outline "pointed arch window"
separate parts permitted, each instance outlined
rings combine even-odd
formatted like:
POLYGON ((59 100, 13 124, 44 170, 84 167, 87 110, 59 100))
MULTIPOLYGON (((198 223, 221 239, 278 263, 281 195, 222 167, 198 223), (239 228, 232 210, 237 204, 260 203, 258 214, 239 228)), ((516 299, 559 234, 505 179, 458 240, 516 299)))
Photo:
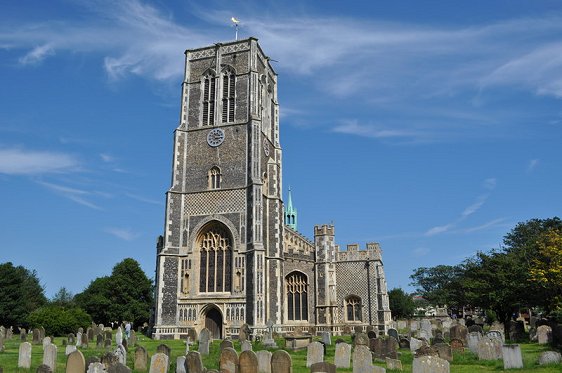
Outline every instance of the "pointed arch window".
POLYGON ((203 77, 203 106, 202 104, 203 117, 202 119, 203 125, 214 125, 214 119, 216 91, 216 77, 210 73, 203 77))
POLYGON ((347 321, 355 321, 359 322, 362 321, 362 311, 361 298, 354 296, 348 296, 345 301, 346 311, 346 315, 347 321))
POLYGON ((232 248, 230 236, 225 228, 218 226, 212 226, 199 236, 198 243, 200 250, 200 287, 199 291, 203 293, 210 292, 230 292, 232 279, 231 269, 232 257, 232 248))
POLYGON ((221 173, 219 168, 215 166, 211 168, 208 172, 208 177, 209 189, 220 189, 221 185, 221 173))
POLYGON ((293 321, 306 321, 308 318, 308 304, 307 297, 308 285, 306 276, 302 273, 298 272, 293 272, 286 277, 287 301, 287 312, 288 320, 293 321))
POLYGON ((236 77, 234 71, 231 69, 224 69, 222 77, 222 123, 229 123, 234 122, 235 104, 235 83, 236 77))

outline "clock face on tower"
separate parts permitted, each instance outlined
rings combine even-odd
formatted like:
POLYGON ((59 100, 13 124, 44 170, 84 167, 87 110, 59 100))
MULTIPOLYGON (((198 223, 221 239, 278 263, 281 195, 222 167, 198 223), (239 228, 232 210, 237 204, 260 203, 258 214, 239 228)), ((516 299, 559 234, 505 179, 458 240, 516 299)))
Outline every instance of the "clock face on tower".
POLYGON ((215 128, 215 129, 210 130, 207 135, 207 143, 212 147, 217 147, 222 144, 225 138, 225 135, 223 130, 219 128, 215 128))

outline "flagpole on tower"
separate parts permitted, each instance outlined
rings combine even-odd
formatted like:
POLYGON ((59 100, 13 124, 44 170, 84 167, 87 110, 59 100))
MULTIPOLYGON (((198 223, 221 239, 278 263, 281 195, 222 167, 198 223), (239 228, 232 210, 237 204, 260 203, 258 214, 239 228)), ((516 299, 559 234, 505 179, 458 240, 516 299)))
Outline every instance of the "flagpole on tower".
POLYGON ((238 29, 240 21, 235 18, 236 17, 231 17, 231 21, 234 23, 235 29, 235 40, 238 40, 238 29))

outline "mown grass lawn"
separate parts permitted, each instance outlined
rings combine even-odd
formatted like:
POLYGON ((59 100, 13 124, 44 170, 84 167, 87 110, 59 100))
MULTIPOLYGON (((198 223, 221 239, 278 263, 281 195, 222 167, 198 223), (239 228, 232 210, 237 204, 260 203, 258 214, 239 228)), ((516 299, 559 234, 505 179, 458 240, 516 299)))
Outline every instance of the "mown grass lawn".
MULTIPOLYGON (((15 335, 11 340, 5 341, 5 347, 4 352, 0 352, 0 367, 4 368, 4 373, 10 373, 35 372, 36 368, 42 363, 42 356, 43 350, 41 345, 33 345, 32 354, 32 366, 30 370, 17 368, 19 343, 19 336, 15 335)), ((451 373, 498 372, 504 372, 502 361, 479 361, 475 355, 469 352, 455 354, 451 369, 451 373)), ((525 368, 511 371, 523 373, 527 372, 542 373, 562 373, 562 365, 554 366, 538 366, 538 356, 549 347, 530 343, 521 344, 525 368)), ((147 349, 149 357, 155 353, 158 345, 165 342, 171 349, 171 366, 170 373, 175 372, 176 358, 185 354, 185 342, 177 340, 161 341, 150 339, 141 335, 138 339, 138 343, 147 349)), ((293 373, 308 373, 310 369, 306 368, 306 350, 295 352, 289 351, 293 360, 293 373)), ((210 369, 218 369, 220 341, 213 341, 210 355, 203 357, 204 365, 210 369)), ((63 337, 53 340, 58 349, 57 364, 57 373, 65 372, 65 349, 62 345, 63 337)), ((409 350, 400 350, 404 372, 411 372, 413 355, 409 350)), ((80 348, 86 359, 91 356, 99 356, 105 353, 105 349, 96 349, 95 344, 88 348, 80 348)), ((326 361, 334 363, 335 344, 327 347, 326 361)), ((128 366, 133 368, 134 354, 134 348, 130 348, 127 356, 128 366)), ((260 343, 254 343, 254 352, 263 349, 260 343)), ((240 351, 240 345, 239 341, 233 341, 235 350, 240 351)), ((338 372, 352 372, 352 368, 347 369, 338 369, 338 372)), ((351 342, 349 337, 343 337, 347 342, 351 342)), ((282 339, 277 341, 278 345, 283 344, 282 339)), ((383 367, 385 363, 374 363, 383 367)), ((386 372, 395 372, 390 369, 386 372)))

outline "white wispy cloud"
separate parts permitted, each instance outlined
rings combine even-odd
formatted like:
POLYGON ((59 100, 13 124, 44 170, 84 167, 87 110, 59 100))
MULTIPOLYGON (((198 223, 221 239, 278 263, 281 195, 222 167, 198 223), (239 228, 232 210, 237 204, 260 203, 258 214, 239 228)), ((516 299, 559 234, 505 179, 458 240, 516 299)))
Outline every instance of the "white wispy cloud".
POLYGON ((533 159, 528 162, 526 171, 529 173, 535 170, 539 163, 539 159, 533 159))
POLYGON ((74 188, 66 186, 43 181, 36 181, 41 185, 70 200, 87 207, 98 210, 102 210, 102 208, 89 200, 87 198, 92 196, 92 192, 81 189, 74 188))
POLYGON ((356 120, 348 120, 332 128, 333 133, 334 132, 381 139, 390 138, 424 138, 428 135, 420 132, 410 130, 390 129, 375 125, 367 124, 361 124, 356 120))
POLYGON ((455 224, 456 223, 449 223, 449 224, 438 226, 433 227, 426 231, 425 236, 431 236, 447 232, 453 228, 454 228, 455 224))
POLYGON ((504 226, 507 219, 503 218, 498 218, 480 225, 468 228, 463 229, 462 232, 465 233, 470 233, 487 229, 499 226, 504 226))
POLYGON ((430 251, 430 249, 423 247, 418 247, 412 251, 413 256, 416 257, 420 257, 428 255, 430 251))
POLYGON ((21 148, 5 148, 0 150, 0 173, 12 175, 34 175, 67 172, 76 169, 79 165, 78 160, 72 155, 59 152, 39 151, 35 150, 28 150, 21 148))
POLYGON ((123 240, 127 241, 131 241, 139 237, 140 237, 140 233, 136 232, 129 228, 117 228, 113 227, 115 228, 106 228, 105 231, 110 234, 123 240))
POLYGON ((110 155, 105 153, 101 153, 100 155, 99 153, 100 158, 105 162, 112 162, 116 159, 114 157, 110 155))
POLYGON ((126 193, 125 195, 130 198, 139 201, 144 202, 149 204, 162 205, 163 205, 163 201, 160 201, 148 198, 134 194, 130 193, 126 193))
POLYGON ((37 64, 43 61, 47 57, 56 54, 50 44, 46 44, 34 48, 29 52, 25 55, 20 58, 19 62, 24 65, 37 64))
POLYGON ((494 190, 496 187, 497 183, 497 179, 495 178, 489 178, 483 181, 483 187, 488 190, 494 190))
POLYGON ((488 197, 487 195, 483 195, 483 196, 478 197, 476 201, 472 204, 469 206, 465 208, 461 215, 462 218, 465 218, 473 214, 477 211, 483 206, 485 202, 488 197))

